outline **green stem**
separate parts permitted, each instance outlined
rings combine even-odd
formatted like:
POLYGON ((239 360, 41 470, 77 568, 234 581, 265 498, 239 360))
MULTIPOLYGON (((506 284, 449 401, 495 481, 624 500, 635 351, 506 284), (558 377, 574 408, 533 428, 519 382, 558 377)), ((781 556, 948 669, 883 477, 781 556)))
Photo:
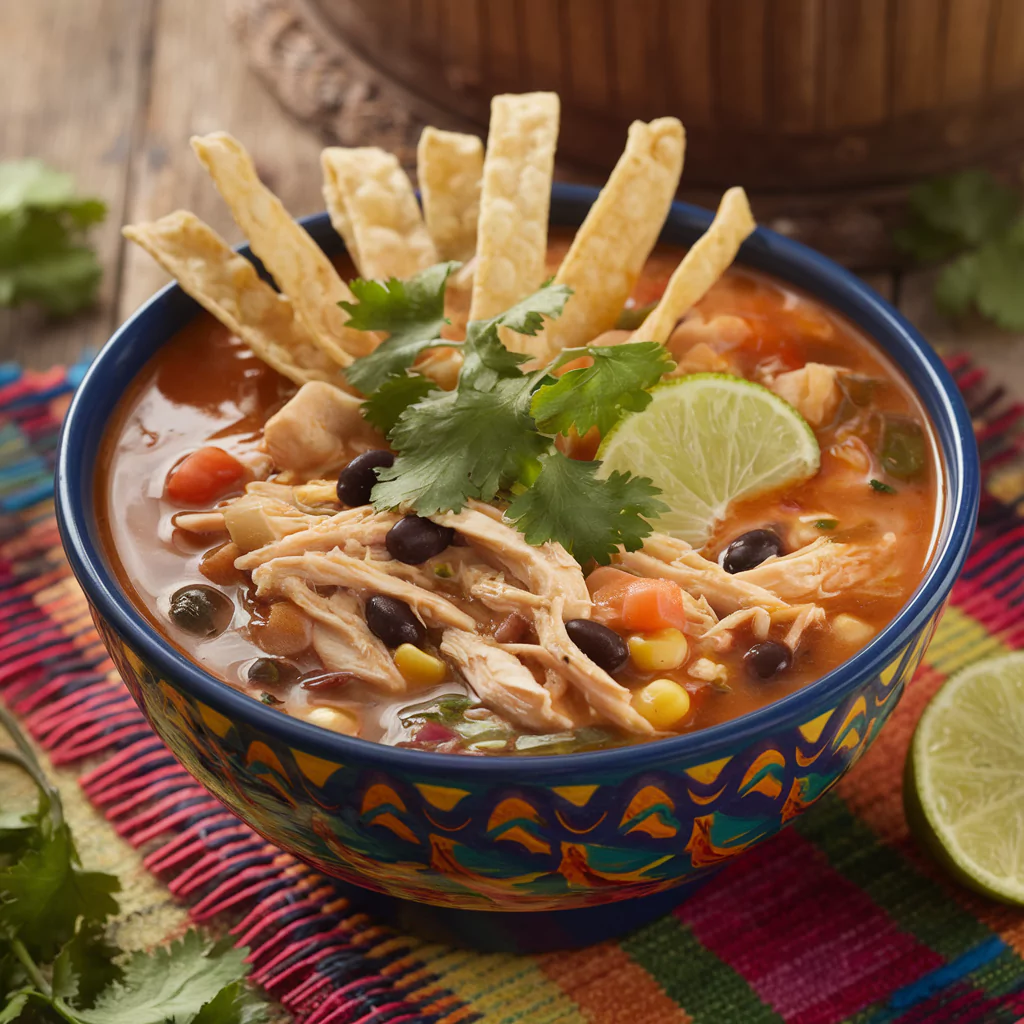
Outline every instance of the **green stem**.
POLYGON ((51 816, 55 828, 59 828, 63 824, 64 818, 61 800, 58 792, 50 783, 33 757, 31 761, 14 751, 0 749, 0 763, 7 763, 19 769, 31 778, 37 787, 46 809, 51 816))
POLYGON ((10 943, 11 949, 17 959, 21 964, 38 990, 48 998, 52 998, 52 989, 49 983, 43 975, 21 940, 15 938, 10 943))
POLYGON ((0 723, 19 749, 27 761, 42 771, 34 750, 14 718, 1 702, 0 705, 0 723))

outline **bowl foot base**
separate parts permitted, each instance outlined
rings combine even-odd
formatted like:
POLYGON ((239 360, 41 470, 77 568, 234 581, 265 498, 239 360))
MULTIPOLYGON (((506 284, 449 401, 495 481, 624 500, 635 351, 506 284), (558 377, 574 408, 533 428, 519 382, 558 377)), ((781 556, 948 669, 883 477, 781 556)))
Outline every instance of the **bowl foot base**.
POLYGON ((464 910, 433 906, 365 890, 347 883, 335 882, 359 909, 371 914, 381 922, 405 933, 411 933, 429 941, 486 952, 533 954, 584 947, 622 936, 668 913, 704 885, 714 875, 707 875, 658 894, 598 906, 567 910, 519 912, 464 910))

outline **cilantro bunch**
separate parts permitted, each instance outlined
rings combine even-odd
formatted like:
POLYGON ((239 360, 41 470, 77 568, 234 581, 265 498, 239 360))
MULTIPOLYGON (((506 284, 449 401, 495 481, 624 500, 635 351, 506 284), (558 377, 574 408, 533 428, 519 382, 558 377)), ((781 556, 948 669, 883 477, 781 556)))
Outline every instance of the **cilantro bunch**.
POLYGON ((595 427, 605 435, 625 412, 642 410, 651 400, 648 391, 673 365, 666 348, 652 341, 608 347, 586 346, 563 351, 545 366, 526 372, 521 367, 531 358, 505 348, 498 328, 533 336, 541 329, 544 318, 557 318, 572 294, 570 288, 550 283, 496 317, 469 323, 465 342, 442 341, 445 283, 458 264, 448 263, 433 266, 408 280, 356 281, 350 286, 358 302, 342 303, 352 328, 387 332, 389 336, 374 352, 355 361, 346 372, 350 383, 365 395, 364 416, 386 434, 398 454, 392 467, 380 470, 372 496, 377 509, 406 508, 425 515, 461 510, 469 499, 511 501, 506 513, 532 545, 557 540, 582 563, 592 559, 606 564, 618 546, 635 551, 652 529, 648 520, 667 510, 651 480, 616 472, 602 480, 599 462, 571 461, 554 446, 556 435, 583 434, 595 427), (439 347, 462 348, 463 363, 456 389, 446 392, 412 368, 420 352, 439 347), (592 364, 554 376, 557 370, 586 355, 592 364))
POLYGON ((92 303, 95 298, 102 272, 95 253, 84 241, 87 229, 105 219, 106 205, 98 199, 76 197, 72 176, 52 170, 37 159, 0 163, 0 306, 14 306, 34 301, 55 315, 68 315, 92 303))
POLYGON ((117 911, 117 877, 83 869, 57 793, 45 777, 29 744, 8 714, 0 708, 0 722, 14 739, 17 750, 0 749, 0 761, 13 765, 33 778, 40 795, 35 812, 22 813, 0 810, 0 1024, 262 1024, 266 1019, 264 1005, 253 998, 245 986, 245 951, 232 948, 229 941, 211 945, 193 930, 166 949, 125 954, 106 939, 105 924, 117 911))
POLYGON ((1024 331, 1024 221, 1019 193, 996 180, 988 171, 974 169, 932 179, 916 186, 911 193, 907 223, 894 234, 895 244, 921 264, 945 263, 935 285, 935 301, 941 310, 951 316, 961 316, 974 309, 1005 330, 1024 331))

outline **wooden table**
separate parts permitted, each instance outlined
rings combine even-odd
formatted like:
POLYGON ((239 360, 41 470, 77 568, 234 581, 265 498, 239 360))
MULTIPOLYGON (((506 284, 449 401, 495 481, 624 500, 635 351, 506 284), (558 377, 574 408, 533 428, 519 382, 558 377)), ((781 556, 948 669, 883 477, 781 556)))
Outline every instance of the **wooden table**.
MULTIPOLYGON (((188 146, 189 135, 224 128, 239 136, 252 151, 262 177, 296 216, 321 209, 318 137, 284 113, 247 68, 217 0, 0 0, 0 18, 5 29, 0 61, 0 95, 4 95, 4 112, 0 114, 0 158, 39 156, 59 168, 74 171, 82 189, 105 198, 111 211, 95 238, 106 271, 99 306, 91 313, 63 322, 49 322, 32 311, 0 311, 0 359, 17 359, 36 368, 74 359, 84 351, 98 348, 116 326, 166 279, 150 258, 121 241, 119 229, 125 222, 156 217, 177 207, 189 207, 234 242, 241 237, 188 146)), ((1024 396, 1024 338, 1011 338, 978 324, 958 332, 931 309, 928 274, 871 278, 937 344, 964 347, 1024 396)))

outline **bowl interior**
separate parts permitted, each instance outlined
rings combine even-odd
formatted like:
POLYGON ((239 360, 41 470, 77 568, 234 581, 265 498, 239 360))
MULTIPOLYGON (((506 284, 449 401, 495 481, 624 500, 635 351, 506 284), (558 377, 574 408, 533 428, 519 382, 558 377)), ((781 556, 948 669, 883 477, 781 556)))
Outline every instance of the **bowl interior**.
MULTIPOLYGON (((707 729, 654 742, 569 756, 475 758, 474 771, 522 777, 576 775, 591 768, 611 771, 669 762, 694 763, 731 754, 755 739, 814 717, 815 709, 830 707, 856 684, 887 667, 947 596, 968 552, 979 496, 979 466, 970 418, 954 382, 930 346, 890 305, 853 275, 816 252, 761 227, 743 246, 737 261, 799 287, 848 317, 886 351, 912 384, 932 420, 947 478, 943 520, 933 561, 915 593, 888 627, 848 661, 818 680, 758 710, 707 729)), ((411 767, 443 776, 465 772, 464 757, 389 747, 333 733, 274 711, 204 672, 157 634, 120 587, 103 551, 93 506, 94 467, 110 409, 155 351, 196 315, 199 306, 172 283, 141 307, 116 333, 93 362, 77 392, 66 418, 57 465, 57 518, 71 566, 95 608, 155 670, 229 717, 239 719, 315 754, 336 760, 350 755, 391 768, 411 767)), ((597 195, 596 188, 555 184, 551 210, 552 225, 579 225, 597 195)), ((708 227, 713 214, 688 204, 674 203, 662 235, 662 242, 689 245, 708 227)), ((325 213, 302 221, 315 240, 331 254, 343 248, 325 213)))

